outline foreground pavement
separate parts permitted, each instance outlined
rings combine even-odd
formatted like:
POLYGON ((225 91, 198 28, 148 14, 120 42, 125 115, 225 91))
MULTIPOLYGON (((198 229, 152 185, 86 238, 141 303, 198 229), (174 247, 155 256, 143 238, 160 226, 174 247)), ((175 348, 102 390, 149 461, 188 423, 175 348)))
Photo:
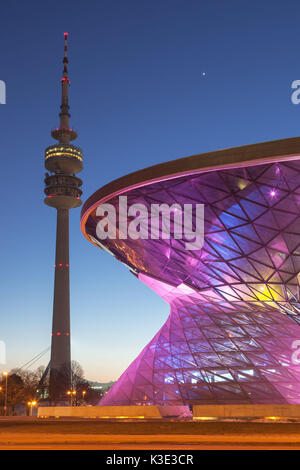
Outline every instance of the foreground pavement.
POLYGON ((276 449, 300 450, 300 423, 268 423, 254 422, 250 423, 238 422, 208 422, 148 421, 124 422, 92 420, 48 419, 24 418, 0 418, 0 450, 122 450, 195 450, 218 449, 239 450, 276 449))
POLYGON ((13 433, 0 433, 0 450, 17 449, 33 449, 38 450, 45 449, 94 449, 107 449, 111 450, 132 449, 146 450, 151 449, 171 450, 180 449, 284 449, 300 449, 300 430, 299 435, 292 438, 288 436, 278 435, 266 435, 254 434, 247 437, 235 435, 211 435, 207 436, 199 435, 195 436, 183 435, 134 435, 125 436, 123 435, 92 435, 78 434, 74 435, 70 434, 34 434, 28 435, 13 433))

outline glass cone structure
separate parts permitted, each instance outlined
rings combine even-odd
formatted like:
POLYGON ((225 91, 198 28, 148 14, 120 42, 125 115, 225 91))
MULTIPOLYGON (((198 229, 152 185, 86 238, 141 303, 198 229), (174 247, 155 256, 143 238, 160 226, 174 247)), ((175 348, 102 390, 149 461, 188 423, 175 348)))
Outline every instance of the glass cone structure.
POLYGON ((299 296, 300 262, 300 137, 201 154, 151 167, 116 180, 100 189, 88 199, 82 210, 82 232, 93 244, 107 250, 116 258, 127 265, 134 274, 170 304, 171 310, 167 321, 101 401, 101 405, 131 405, 142 404, 171 405, 194 404, 300 403, 300 366, 297 352, 300 348, 300 301, 299 296), (123 238, 118 216, 117 238, 98 239, 97 225, 101 218, 96 211, 101 204, 110 203, 119 216, 119 195, 126 196, 128 207, 139 202, 150 210, 151 204, 204 204, 204 243, 201 249, 187 251, 184 239, 152 239, 150 235, 139 239, 123 238))

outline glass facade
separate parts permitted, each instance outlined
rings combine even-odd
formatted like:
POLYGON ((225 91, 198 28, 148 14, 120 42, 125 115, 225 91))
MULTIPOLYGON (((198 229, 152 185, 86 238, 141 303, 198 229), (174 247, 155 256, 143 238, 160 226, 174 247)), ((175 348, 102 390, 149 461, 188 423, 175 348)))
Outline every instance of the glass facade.
MULTIPOLYGON (((129 267, 139 279, 153 289, 171 305, 170 316, 160 330, 100 402, 105 405, 166 404, 170 405, 224 403, 300 403, 300 365, 295 354, 295 346, 300 338, 300 312, 299 289, 300 257, 300 161, 296 159, 287 161, 277 158, 271 163, 200 172, 159 181, 121 192, 127 198, 128 206, 139 203, 147 207, 150 213, 152 204, 204 204, 204 244, 200 250, 186 250, 184 239, 162 239, 140 238, 135 240, 118 238, 102 240, 97 236, 97 225, 100 219, 96 211, 102 200, 84 212, 84 230, 87 237, 94 243, 106 248, 110 253, 129 267)), ((113 196, 105 201, 113 206, 119 216, 119 197, 113 196)), ((121 229, 117 225, 117 236, 121 229)))

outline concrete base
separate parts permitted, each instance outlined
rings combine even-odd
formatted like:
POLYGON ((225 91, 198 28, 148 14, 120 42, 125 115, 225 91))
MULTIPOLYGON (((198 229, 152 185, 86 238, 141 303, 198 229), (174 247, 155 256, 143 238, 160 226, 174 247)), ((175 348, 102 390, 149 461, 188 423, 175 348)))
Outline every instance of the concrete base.
POLYGON ((157 406, 158 409, 161 416, 161 417, 166 418, 173 418, 171 417, 180 418, 192 418, 193 416, 188 406, 184 406, 182 405, 180 406, 157 406))
POLYGON ((194 419, 223 418, 245 418, 249 417, 262 418, 274 418, 272 419, 287 417, 285 418, 291 417, 300 418, 300 405, 278 404, 279 405, 274 404, 244 405, 193 405, 193 415, 194 419))
POLYGON ((86 406, 74 407, 66 406, 51 407, 45 406, 47 407, 38 407, 37 416, 41 418, 52 417, 70 417, 93 418, 111 418, 120 419, 133 418, 140 419, 155 418, 174 417, 181 418, 192 417, 188 407, 184 406, 106 406, 86 406))
POLYGON ((37 414, 38 418, 55 417, 101 418, 128 419, 133 418, 137 419, 186 418, 193 418, 196 420, 231 418, 267 418, 271 419, 282 418, 300 418, 300 405, 279 404, 277 405, 261 404, 263 405, 193 405, 193 415, 187 406, 94 406, 82 406, 78 407, 62 406, 52 406, 38 407, 37 414))

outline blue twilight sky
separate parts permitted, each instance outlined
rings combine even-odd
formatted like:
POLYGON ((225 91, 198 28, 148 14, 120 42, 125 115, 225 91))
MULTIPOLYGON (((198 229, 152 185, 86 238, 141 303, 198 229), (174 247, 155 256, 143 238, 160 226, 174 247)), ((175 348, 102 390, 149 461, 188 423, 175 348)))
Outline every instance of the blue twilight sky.
MULTIPOLYGON (((2 3, 0 11, 0 77, 7 85, 7 105, 0 105, 0 137, 2 222, 1 227, 0 338, 7 346, 7 366, 0 365, 0 369, 20 366, 50 345, 55 245, 55 210, 43 205, 44 149, 54 142, 49 131, 58 124, 64 31, 69 31, 69 55, 71 122, 80 135, 75 143, 84 150, 83 201, 104 184, 118 177, 150 165, 205 151, 300 135, 300 106, 291 104, 291 82, 300 78, 300 1, 188 0, 107 0, 61 1, 11 0, 2 3)), ((72 357, 81 363, 88 378, 105 381, 117 378, 158 330, 168 316, 168 305, 139 281, 120 263, 87 242, 80 231, 80 209, 70 211, 71 237, 70 244, 71 284, 72 357)), ((46 357, 35 366, 48 362, 46 357)))

